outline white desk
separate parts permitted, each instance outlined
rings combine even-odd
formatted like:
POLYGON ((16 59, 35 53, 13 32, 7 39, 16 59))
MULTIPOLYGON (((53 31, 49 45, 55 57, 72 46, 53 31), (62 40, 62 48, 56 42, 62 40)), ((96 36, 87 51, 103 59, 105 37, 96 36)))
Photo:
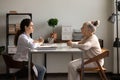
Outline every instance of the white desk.
MULTIPOLYGON (((40 54, 44 54, 57 53, 55 54, 60 53, 70 53, 68 54, 75 53, 80 53, 81 55, 81 59, 82 57, 83 58, 82 52, 83 54, 83 51, 77 48, 72 48, 66 45, 66 43, 56 43, 54 44, 44 44, 44 46, 39 48, 34 49, 30 49, 29 51, 29 55, 28 68, 28 80, 31 80, 31 67, 30 63, 32 62, 32 54, 38 54, 36 53, 40 54)), ((83 70, 82 73, 82 78, 84 78, 83 75, 83 70)), ((83 68, 84 68, 82 64, 81 66, 83 68)), ((82 63, 83 61, 83 59, 82 59, 82 63)))

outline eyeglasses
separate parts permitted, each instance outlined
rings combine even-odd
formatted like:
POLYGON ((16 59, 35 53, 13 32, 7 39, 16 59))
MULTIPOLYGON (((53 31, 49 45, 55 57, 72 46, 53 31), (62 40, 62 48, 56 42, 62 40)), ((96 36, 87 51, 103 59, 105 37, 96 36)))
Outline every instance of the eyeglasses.
POLYGON ((28 25, 32 27, 35 25, 28 25))

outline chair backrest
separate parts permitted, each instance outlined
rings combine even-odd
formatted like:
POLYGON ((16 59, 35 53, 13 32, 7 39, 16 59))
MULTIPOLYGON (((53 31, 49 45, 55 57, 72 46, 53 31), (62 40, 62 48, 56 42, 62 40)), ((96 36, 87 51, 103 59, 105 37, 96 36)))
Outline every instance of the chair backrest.
POLYGON ((8 68, 16 68, 17 69, 18 68, 19 69, 24 67, 24 63, 22 62, 17 61, 13 60, 11 55, 7 54, 2 54, 4 60, 7 67, 8 68))
POLYGON ((106 75, 105 74, 104 70, 107 70, 102 66, 100 65, 99 60, 101 59, 109 56, 109 51, 107 49, 103 48, 102 49, 102 53, 94 57, 89 59, 90 60, 85 61, 83 65, 88 64, 92 62, 96 62, 98 67, 92 68, 87 68, 89 67, 85 68, 80 68, 76 70, 79 72, 79 73, 81 77, 80 76, 80 80, 82 80, 82 76, 81 72, 84 71, 99 71, 99 72, 101 79, 102 80, 108 80, 106 75))
POLYGON ((89 59, 90 60, 85 61, 84 64, 87 64, 93 62, 99 61, 101 59, 109 56, 109 51, 107 49, 103 48, 102 49, 102 53, 94 57, 89 59))
POLYGON ((100 47, 103 48, 104 47, 103 43, 104 45, 104 41, 101 39, 99 39, 100 47))

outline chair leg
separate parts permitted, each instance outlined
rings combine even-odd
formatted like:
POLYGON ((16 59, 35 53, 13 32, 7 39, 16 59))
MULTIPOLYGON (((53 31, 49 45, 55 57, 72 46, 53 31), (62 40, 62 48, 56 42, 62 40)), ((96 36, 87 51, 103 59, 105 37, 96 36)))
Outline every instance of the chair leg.
POLYGON ((99 73, 102 80, 108 80, 105 74, 105 71, 104 70, 100 70, 99 73))
POLYGON ((17 80, 15 74, 12 78, 12 80, 17 80))
POLYGON ((83 80, 84 76, 83 77, 84 73, 81 71, 84 71, 82 68, 79 72, 79 74, 80 80, 83 80))
POLYGON ((33 71, 32 69, 31 74, 31 80, 37 80, 37 78, 34 72, 33 71))
POLYGON ((100 76, 101 80, 105 80, 104 79, 102 75, 101 71, 98 71, 98 72, 100 76))
POLYGON ((81 80, 83 79, 82 76, 83 78, 82 73, 82 69, 80 70, 78 70, 79 75, 80 79, 81 80))
POLYGON ((102 77, 101 76, 102 80, 108 80, 105 74, 105 72, 102 68, 98 61, 97 60, 97 64, 100 70, 99 71, 102 77))
POLYGON ((80 70, 79 74, 80 80, 82 80, 82 75, 80 70))
POLYGON ((17 80, 15 76, 14 80, 17 80))
POLYGON ((103 76, 105 80, 108 80, 106 75, 105 72, 106 71, 102 71, 103 76))

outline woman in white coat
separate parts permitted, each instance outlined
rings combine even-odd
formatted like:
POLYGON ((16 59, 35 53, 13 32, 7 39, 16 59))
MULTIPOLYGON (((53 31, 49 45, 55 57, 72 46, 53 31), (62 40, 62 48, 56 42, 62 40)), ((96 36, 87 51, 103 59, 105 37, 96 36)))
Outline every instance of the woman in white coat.
MULTIPOLYGON (((20 29, 17 33, 15 37, 15 41, 14 42, 17 47, 17 51, 15 55, 14 54, 13 59, 17 61, 23 62, 26 64, 25 67, 28 63, 28 58, 29 48, 35 48, 40 46, 40 43, 41 45, 44 41, 44 40, 40 38, 37 40, 33 40, 30 35, 32 32, 33 34, 34 29, 34 25, 31 19, 25 18, 27 19, 24 19, 22 20, 20 25, 20 29)), ((41 66, 35 65, 33 69, 35 69, 33 70, 38 72, 36 74, 37 80, 43 80, 44 76, 46 70, 44 66, 41 66)))

